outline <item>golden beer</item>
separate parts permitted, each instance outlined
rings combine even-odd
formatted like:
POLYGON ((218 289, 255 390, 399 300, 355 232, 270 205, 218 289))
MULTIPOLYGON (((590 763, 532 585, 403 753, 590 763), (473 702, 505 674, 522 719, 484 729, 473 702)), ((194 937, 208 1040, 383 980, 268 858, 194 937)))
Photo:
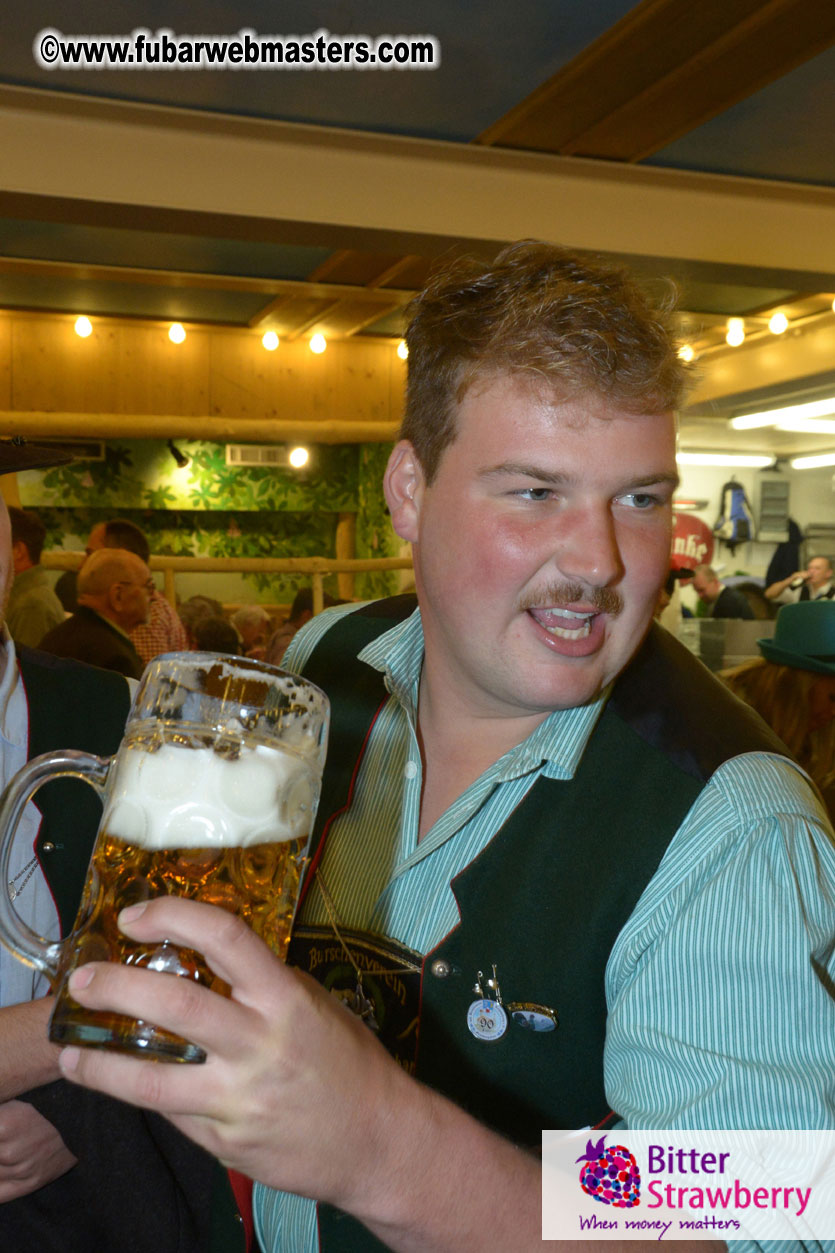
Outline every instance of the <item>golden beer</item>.
POLYGON ((73 969, 90 961, 118 962, 194 979, 212 991, 230 994, 200 954, 167 941, 142 946, 120 933, 117 920, 122 908, 165 895, 183 896, 223 908, 244 920, 281 959, 286 952, 319 794, 329 722, 329 704, 323 692, 308 681, 261 662, 221 654, 187 653, 160 656, 149 664, 138 687, 119 752, 110 760, 73 750, 54 751, 32 759, 8 784, 0 801, 0 884, 6 882, 14 833, 27 802, 47 779, 66 775, 84 780, 101 796, 104 809, 73 934, 54 942, 34 933, 14 907, 9 893, 0 891, 0 936, 18 957, 48 974, 56 997, 49 1038, 58 1043, 105 1047, 173 1061, 204 1061, 202 1049, 147 1022, 83 1009, 66 991, 73 969))
MULTIPOLYGON (((167 894, 188 898, 219 906, 239 916, 283 959, 288 946, 300 882, 306 860, 307 838, 241 848, 178 849, 150 851, 130 845, 102 830, 96 844, 75 929, 75 942, 67 966, 73 969, 90 961, 108 961, 153 968, 190 978, 226 996, 229 986, 213 973, 199 953, 166 943, 148 946, 133 942, 118 929, 117 918, 123 908, 167 894)), ((82 1010, 66 990, 58 999, 50 1024, 50 1039, 57 1043, 103 1044, 133 1053, 138 1049, 177 1060, 202 1061, 202 1050, 152 1024, 113 1014, 82 1010)))
MULTIPOLYGON (((119 931, 117 920, 122 908, 168 894, 216 905, 242 918, 283 959, 288 945, 315 806, 317 779, 299 753, 224 737, 220 743, 208 744, 205 736, 162 735, 156 730, 151 737, 135 736, 121 748, 110 787, 109 800, 93 854, 66 964, 67 972, 90 961, 112 961, 188 977, 224 995, 230 991, 199 954, 165 942, 148 946, 136 943, 119 931)), ((186 1061, 202 1060, 202 1050, 150 1024, 118 1015, 84 1011, 62 985, 50 1024, 50 1039, 57 1043, 85 1043, 186 1061)))

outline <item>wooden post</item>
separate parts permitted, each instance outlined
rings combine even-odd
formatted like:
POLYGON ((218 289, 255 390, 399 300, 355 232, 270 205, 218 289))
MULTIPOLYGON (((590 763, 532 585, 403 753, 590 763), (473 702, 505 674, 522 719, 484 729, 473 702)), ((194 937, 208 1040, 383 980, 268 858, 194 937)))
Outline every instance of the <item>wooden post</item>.
POLYGON ((164 571, 164 583, 163 594, 173 608, 176 610, 176 592, 175 575, 173 570, 166 568, 164 571))
POLYGON ((322 612, 324 606, 323 583, 323 575, 318 572, 313 572, 312 577, 313 611, 314 616, 322 612))
MULTIPOLYGON (((339 513, 335 539, 335 553, 337 561, 354 560, 356 553, 355 537, 356 529, 356 514, 347 512, 339 513)), ((355 579, 353 573, 346 571, 338 573, 338 596, 345 601, 354 599, 355 579)))
POLYGON ((17 473, 7 473, 0 476, 0 493, 6 505, 20 508, 21 504, 18 486, 17 473))

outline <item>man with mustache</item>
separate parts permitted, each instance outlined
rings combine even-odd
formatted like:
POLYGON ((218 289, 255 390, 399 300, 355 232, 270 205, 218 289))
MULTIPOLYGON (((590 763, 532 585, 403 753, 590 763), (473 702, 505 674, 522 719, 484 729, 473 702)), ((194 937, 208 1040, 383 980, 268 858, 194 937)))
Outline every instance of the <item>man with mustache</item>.
POLYGON ((124 912, 120 926, 143 943, 165 936, 203 951, 234 992, 228 1002, 188 983, 115 967, 87 966, 73 976, 73 992, 83 1003, 149 1017, 203 1045, 209 1061, 187 1073, 70 1049, 61 1062, 68 1076, 168 1113, 180 1128, 262 1182, 254 1198, 262 1245, 270 1253, 354 1250, 540 1249, 540 1129, 597 1126, 611 1110, 630 1127, 832 1127, 835 1032, 831 988, 835 857, 829 823, 803 775, 781 755, 780 744, 651 618, 669 568, 673 492, 677 483, 674 416, 686 377, 663 317, 625 275, 548 245, 522 242, 487 264, 463 261, 433 280, 411 309, 407 413, 384 479, 394 529, 412 545, 417 596, 336 609, 313 620, 294 640, 283 662, 321 684, 333 699, 332 743, 289 969, 278 964, 237 921, 171 898, 124 912))

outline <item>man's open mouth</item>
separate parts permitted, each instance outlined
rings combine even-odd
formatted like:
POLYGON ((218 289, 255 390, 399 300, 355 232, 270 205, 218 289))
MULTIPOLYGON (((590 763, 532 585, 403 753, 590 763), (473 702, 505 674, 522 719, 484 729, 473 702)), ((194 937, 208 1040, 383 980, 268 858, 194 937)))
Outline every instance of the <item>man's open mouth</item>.
POLYGON ((596 615, 594 611, 582 612, 559 608, 530 608, 528 611, 543 628, 551 635, 568 640, 582 640, 590 634, 593 620, 596 615))

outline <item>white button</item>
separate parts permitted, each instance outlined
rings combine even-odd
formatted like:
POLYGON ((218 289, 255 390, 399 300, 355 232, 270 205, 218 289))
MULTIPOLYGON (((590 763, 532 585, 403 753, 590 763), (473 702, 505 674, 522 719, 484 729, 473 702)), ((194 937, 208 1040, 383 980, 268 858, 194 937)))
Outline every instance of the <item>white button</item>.
POLYGON ((416 777, 418 773, 418 765, 413 761, 408 761, 405 766, 404 772, 406 779, 412 779, 416 777))

